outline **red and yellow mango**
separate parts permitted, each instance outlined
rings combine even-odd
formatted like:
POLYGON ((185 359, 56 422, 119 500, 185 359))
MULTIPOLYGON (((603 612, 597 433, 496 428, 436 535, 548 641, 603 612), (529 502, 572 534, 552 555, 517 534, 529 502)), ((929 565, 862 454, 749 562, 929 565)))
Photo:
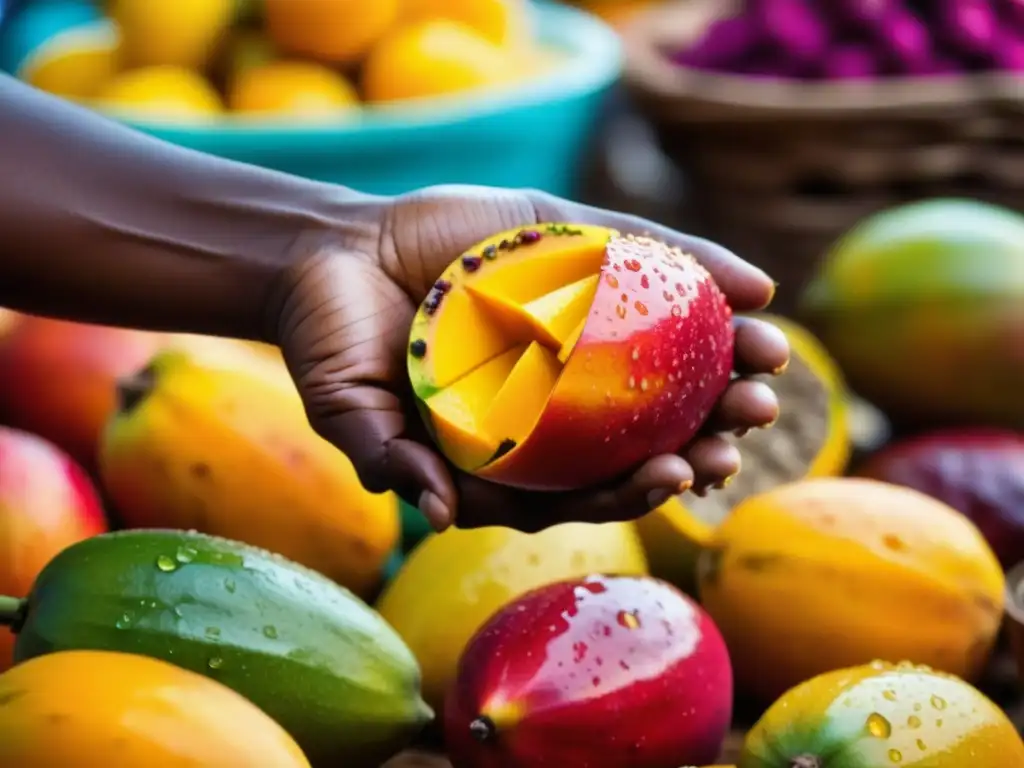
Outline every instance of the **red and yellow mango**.
POLYGON ((973 680, 981 673, 996 639, 1003 613, 1005 581, 999 562, 977 528, 968 519, 945 504, 912 490, 865 479, 820 478, 800 481, 748 498, 717 528, 699 563, 701 602, 715 620, 729 646, 739 687, 763 700, 771 700, 798 683, 825 672, 888 658, 905 659, 973 680))
POLYGON ((569 490, 602 482, 627 470, 651 455, 675 452, 700 429, 728 382, 732 371, 733 336, 731 310, 710 276, 693 258, 663 244, 598 227, 550 224, 500 233, 469 250, 435 284, 413 320, 408 357, 409 376, 421 410, 440 448, 459 468, 495 482, 539 490, 569 490))
POLYGON ((748 734, 737 768, 827 768, 838 759, 843 768, 875 768, 880 765, 904 768, 1016 768, 1024 764, 1024 743, 1007 715, 981 693, 958 678, 907 663, 893 664, 875 662, 855 668, 841 669, 814 678, 790 690, 771 707, 748 734))

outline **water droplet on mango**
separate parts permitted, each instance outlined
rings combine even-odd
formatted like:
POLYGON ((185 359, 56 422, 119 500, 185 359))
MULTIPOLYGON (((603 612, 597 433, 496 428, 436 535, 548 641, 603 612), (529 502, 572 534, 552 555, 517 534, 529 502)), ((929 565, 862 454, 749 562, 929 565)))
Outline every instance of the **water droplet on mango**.
POLYGON ((210 669, 213 670, 221 669, 223 666, 223 659, 220 657, 212 657, 208 660, 207 664, 210 669))
POLYGON ((157 557, 156 566, 160 571, 167 573, 175 571, 177 569, 178 565, 174 558, 166 555, 161 555, 157 557))
POLYGON ((889 760, 893 763, 898 763, 902 761, 903 757, 902 753, 896 749, 890 749, 888 753, 889 760))
POLYGON ((198 551, 194 548, 186 546, 178 547, 176 554, 176 561, 181 564, 187 564, 192 562, 198 554, 198 551))
POLYGON ((865 724, 866 730, 872 737, 885 739, 890 737, 892 732, 892 727, 890 722, 882 715, 878 713, 871 713, 868 717, 865 724))
POLYGON ((278 631, 276 627, 272 625, 268 625, 263 627, 263 635, 269 639, 276 639, 278 636, 278 631))

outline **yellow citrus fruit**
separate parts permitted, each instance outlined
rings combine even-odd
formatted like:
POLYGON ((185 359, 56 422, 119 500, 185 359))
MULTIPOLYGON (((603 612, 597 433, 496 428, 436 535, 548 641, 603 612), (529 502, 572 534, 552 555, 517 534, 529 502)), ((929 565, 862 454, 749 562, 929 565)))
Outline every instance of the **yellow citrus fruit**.
POLYGON ((96 102, 101 108, 115 112, 162 120, 195 120, 217 115, 223 112, 223 105, 219 95, 210 83, 200 75, 190 70, 168 66, 157 66, 128 71, 113 78, 97 95, 96 102))
POLYGON ((1017 768, 1024 765, 1024 743, 1006 714, 975 688, 955 677, 912 665, 876 662, 865 666, 838 670, 814 678, 790 690, 774 704, 748 734, 738 768, 790 768, 794 766, 892 766, 896 768, 1017 768))
POLYGON ((286 51, 333 63, 353 63, 359 60, 395 22, 398 16, 399 0, 264 0, 264 13, 267 32, 276 44, 286 51))
POLYGON ((464 23, 490 42, 499 45, 524 46, 532 43, 533 33, 529 0, 402 0, 401 16, 404 23, 428 21, 434 19, 444 19, 464 23))
POLYGON ((201 69, 209 62, 219 42, 233 20, 236 7, 234 0, 111 0, 109 13, 122 29, 124 63, 134 67, 169 65, 201 69))
POLYGON ((371 51, 364 64, 362 76, 363 95, 368 102, 383 102, 446 95, 491 86, 506 84, 521 76, 516 56, 482 37, 464 24, 443 19, 438 19, 400 27, 387 36, 371 51))
POLYGON ((312 62, 280 61, 251 67, 238 74, 228 93, 229 108, 236 112, 287 115, 302 118, 316 118, 337 116, 338 112, 353 107, 359 100, 355 89, 342 75, 327 67, 312 62))
POLYGON ((84 99, 94 96, 106 82, 112 78, 117 70, 121 36, 119 28, 115 23, 105 19, 97 22, 74 27, 57 34, 34 50, 18 69, 17 76, 25 82, 41 90, 70 99, 84 99))

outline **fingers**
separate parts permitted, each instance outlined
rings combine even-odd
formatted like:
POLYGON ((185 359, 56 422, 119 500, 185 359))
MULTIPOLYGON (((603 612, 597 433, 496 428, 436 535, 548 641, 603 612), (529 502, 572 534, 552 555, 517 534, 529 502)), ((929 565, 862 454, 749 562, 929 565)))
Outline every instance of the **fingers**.
POLYGON ((747 317, 738 317, 734 319, 735 337, 735 345, 734 354, 736 371, 742 375, 781 373, 788 363, 790 352, 789 343, 784 333, 776 326, 769 322, 747 317))
POLYGON ((682 455, 689 463, 693 470, 694 476, 693 492, 703 497, 711 486, 721 487, 740 471, 742 458, 739 450, 722 435, 711 435, 697 439, 685 448, 682 455))
POLYGON ((700 237, 685 234, 636 216, 570 203, 554 198, 541 197, 537 203, 538 214, 543 219, 559 218, 605 226, 630 234, 650 236, 691 254, 706 268, 725 295, 731 307, 737 312, 758 310, 768 306, 774 294, 775 284, 767 274, 722 246, 700 237))
POLYGON ((717 404, 709 420, 705 432, 741 432, 756 428, 769 426, 777 420, 779 413, 779 403, 776 394, 768 384, 759 381, 739 379, 730 383, 717 404))

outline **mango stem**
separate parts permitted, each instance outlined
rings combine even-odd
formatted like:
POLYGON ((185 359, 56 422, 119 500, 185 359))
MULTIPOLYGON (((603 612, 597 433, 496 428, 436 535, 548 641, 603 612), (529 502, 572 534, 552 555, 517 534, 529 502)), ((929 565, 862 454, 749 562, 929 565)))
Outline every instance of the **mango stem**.
POLYGON ((813 755, 806 754, 792 758, 787 768, 823 768, 824 764, 820 757, 813 755))
POLYGON ((0 596, 0 626, 8 627, 15 633, 19 631, 24 623, 28 600, 6 596, 0 596))

